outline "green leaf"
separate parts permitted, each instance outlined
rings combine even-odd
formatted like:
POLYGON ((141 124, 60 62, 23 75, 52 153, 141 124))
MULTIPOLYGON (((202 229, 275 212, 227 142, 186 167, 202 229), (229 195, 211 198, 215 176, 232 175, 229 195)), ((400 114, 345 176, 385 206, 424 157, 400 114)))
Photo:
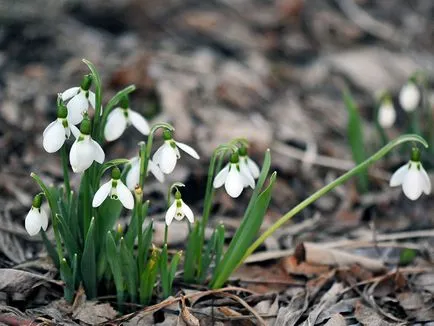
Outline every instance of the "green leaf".
POLYGON ((93 77, 92 82, 94 84, 95 94, 95 111, 93 127, 92 134, 92 138, 98 141, 100 140, 99 135, 102 133, 99 131, 100 127, 100 118, 102 107, 102 85, 100 76, 95 66, 89 60, 83 59, 82 61, 86 64, 91 72, 93 77))
POLYGON ((169 265, 168 258, 167 245, 166 243, 163 247, 160 257, 159 261, 160 263, 160 270, 162 293, 164 299, 170 296, 170 284, 168 267, 169 265))
POLYGON ((399 264, 402 265, 407 265, 413 262, 417 255, 417 250, 408 248, 403 248, 400 253, 400 257, 399 264))
POLYGON ((59 229, 60 234, 62 238, 67 251, 68 252, 70 257, 72 257, 76 253, 81 252, 80 248, 76 240, 72 234, 69 227, 66 224, 62 216, 58 214, 57 213, 55 218, 56 218, 58 223, 59 229))
POLYGON ((72 267, 73 277, 74 285, 73 283, 73 288, 75 289, 79 281, 79 276, 78 263, 79 265, 78 255, 76 252, 73 257, 72 267))
POLYGON ((149 251, 151 246, 153 235, 153 221, 151 221, 148 225, 143 232, 142 239, 141 243, 139 243, 138 250, 138 269, 139 275, 142 275, 143 271, 144 270, 147 263, 149 251))
POLYGON ((122 304, 124 300, 124 280, 122 270, 122 265, 120 259, 120 254, 113 237, 111 231, 108 231, 106 238, 106 255, 113 277, 116 289, 117 295, 117 300, 119 304, 122 304))
MULTIPOLYGON (((352 152, 354 162, 358 165, 364 161, 365 161, 367 157, 365 151, 363 133, 362 124, 362 120, 357 106, 354 100, 348 90, 345 90, 343 94, 344 100, 345 105, 348 111, 349 116, 348 125, 348 137, 350 144, 352 152)), ((362 193, 367 193, 369 185, 369 180, 367 170, 363 170, 359 175, 359 191, 362 193)))
POLYGON ((175 278, 178 265, 182 256, 182 251, 178 251, 173 257, 170 266, 170 271, 168 276, 169 286, 169 295, 173 294, 172 293, 173 282, 175 278))
POLYGON ((64 292, 64 297, 66 301, 71 302, 72 302, 75 290, 74 285, 75 283, 72 270, 69 266, 65 258, 64 257, 61 261, 60 266, 60 270, 61 278, 64 282, 65 283, 64 292))
POLYGON ((151 302, 155 282, 157 275, 159 263, 159 257, 158 249, 154 248, 145 269, 140 278, 140 304, 147 305, 151 302))
MULTIPOLYGON (((140 227, 141 226, 143 225, 143 221, 145 217, 147 216, 147 212, 149 207, 149 200, 144 203, 139 207, 136 206, 129 224, 128 229, 125 235, 125 241, 128 247, 131 251, 133 249, 135 240, 138 236, 138 232, 143 232, 140 227), (141 218, 138 210, 139 210, 141 210, 141 218), (140 218, 142 221, 139 221, 140 218)), ((140 244, 137 245, 140 246, 140 244)))
POLYGON ((96 261, 95 238, 95 220, 96 219, 92 218, 90 224, 87 235, 85 240, 85 244, 81 261, 81 273, 86 293, 88 299, 94 299, 97 295, 97 280, 96 261))
POLYGON ((223 258, 220 264, 214 273, 211 288, 220 288, 229 277, 243 257, 248 247, 251 245, 257 234, 263 221, 264 216, 268 208, 270 202, 272 189, 276 178, 276 174, 275 172, 271 175, 268 187, 259 195, 252 208, 249 214, 238 229, 230 244, 228 249, 223 258))
POLYGON ((123 207, 120 201, 112 199, 108 197, 101 205, 101 206, 97 208, 98 213, 101 218, 98 221, 98 239, 104 239, 105 235, 108 230, 112 230, 119 218, 122 211, 123 207))
POLYGON ((51 242, 48 238, 45 231, 41 229, 41 233, 42 239, 47 250, 48 254, 52 260, 56 268, 60 268, 60 264, 59 257, 57 253, 55 248, 51 242))
POLYGON ((120 244, 120 256, 121 260, 122 268, 126 282, 128 291, 132 301, 136 303, 137 296, 138 282, 137 267, 134 258, 126 245, 125 240, 121 237, 120 244))
POLYGON ((200 220, 195 223, 193 230, 190 233, 188 237, 184 262, 184 281, 188 283, 192 283, 196 280, 194 278, 196 269, 197 255, 198 252, 197 249, 199 247, 200 239, 200 220))

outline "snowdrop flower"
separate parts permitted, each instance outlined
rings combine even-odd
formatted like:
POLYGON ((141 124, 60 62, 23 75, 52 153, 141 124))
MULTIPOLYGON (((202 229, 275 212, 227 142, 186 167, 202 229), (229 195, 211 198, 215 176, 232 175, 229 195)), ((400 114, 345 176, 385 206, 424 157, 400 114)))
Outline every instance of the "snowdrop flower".
POLYGON ((194 215, 192 211, 188 205, 184 203, 184 202, 181 197, 181 193, 177 190, 175 194, 175 199, 174 201, 167 211, 165 217, 166 224, 169 226, 172 222, 174 218, 179 221, 183 219, 185 215, 190 223, 194 223, 194 215))
POLYGON ((66 90, 60 95, 63 101, 70 101, 67 103, 68 115, 68 119, 71 124, 76 125, 80 123, 83 119, 83 115, 88 109, 90 104, 92 108, 95 108, 95 94, 91 91, 89 89, 92 83, 92 75, 85 75, 80 87, 73 87, 66 90))
POLYGON ((148 135, 150 131, 149 125, 145 119, 138 113, 134 111, 129 108, 129 102, 127 97, 124 97, 120 103, 120 107, 115 108, 114 110, 109 113, 106 124, 104 130, 104 136, 107 141, 111 141, 115 140, 121 136, 127 127, 127 126, 131 124, 140 132, 144 135, 148 135))
POLYGON ((213 183, 214 188, 220 188, 224 183, 226 191, 231 197, 236 198, 240 195, 246 184, 253 189, 255 186, 255 182, 253 177, 250 173, 246 173, 244 169, 242 170, 240 167, 239 155, 235 152, 231 157, 229 162, 216 176, 213 183))
POLYGON ((153 161, 161 170, 165 174, 169 174, 175 169, 176 163, 180 156, 179 148, 194 158, 199 159, 198 153, 191 147, 183 143, 177 142, 173 139, 170 131, 166 130, 163 132, 164 144, 154 153, 153 157, 153 161))
POLYGON ((45 212, 41 209, 41 205, 42 199, 40 194, 35 196, 33 201, 32 206, 25 219, 25 226, 26 230, 30 236, 34 236, 34 235, 38 234, 41 229, 46 230, 48 226, 48 218, 45 212))
POLYGON ((115 167, 112 171, 112 176, 111 180, 101 186, 95 194, 92 203, 92 207, 99 207, 110 194, 110 199, 119 200, 125 208, 132 210, 134 206, 134 199, 132 194, 130 191, 123 183, 120 179, 121 174, 119 168, 115 167))
MULTIPOLYGON (((240 170, 245 174, 250 174, 254 179, 258 178, 260 174, 260 170, 258 166, 247 154, 247 150, 245 146, 242 146, 239 150, 238 152, 239 156, 239 162, 240 170)), ((249 186, 249 183, 245 183, 245 187, 249 186)))
POLYGON ((43 146, 45 150, 49 153, 53 153, 58 151, 63 145, 66 139, 70 137, 71 130, 68 122, 67 117, 68 112, 66 107, 61 103, 58 107, 57 115, 57 119, 49 124, 45 129, 43 133, 43 146))
POLYGON ((402 186, 403 191, 406 196, 407 197, 412 200, 417 200, 424 192, 427 196, 431 191, 431 185, 429 177, 427 173, 423 167, 420 161, 420 152, 417 148, 413 148, 411 158, 409 162, 398 169, 392 176, 390 183, 390 187, 402 186))
MULTIPOLYGON (((127 174, 126 179, 126 183, 127 187, 131 190, 135 189, 136 185, 140 184, 140 171, 141 161, 139 157, 135 157, 130 160, 130 163, 131 167, 127 174)), ((152 173, 159 182, 163 183, 165 178, 159 167, 151 160, 149 160, 148 163, 148 172, 151 171, 152 173)))
POLYGON ((405 111, 410 112, 414 111, 417 107, 420 101, 421 97, 420 91, 414 81, 410 80, 401 88, 399 95, 399 102, 401 106, 405 111))
POLYGON ((377 119, 380 126, 384 128, 388 128, 392 127, 396 119, 396 112, 392 102, 390 98, 386 97, 381 103, 381 104, 378 111, 378 115, 377 119))
POLYGON ((95 161, 101 164, 103 163, 105 158, 105 154, 100 145, 90 137, 91 131, 91 121, 86 117, 81 124, 80 133, 77 128, 72 128, 71 130, 76 138, 76 139, 71 148, 69 156, 70 162, 72 169, 75 173, 80 173, 84 171, 90 167, 94 161, 95 161))

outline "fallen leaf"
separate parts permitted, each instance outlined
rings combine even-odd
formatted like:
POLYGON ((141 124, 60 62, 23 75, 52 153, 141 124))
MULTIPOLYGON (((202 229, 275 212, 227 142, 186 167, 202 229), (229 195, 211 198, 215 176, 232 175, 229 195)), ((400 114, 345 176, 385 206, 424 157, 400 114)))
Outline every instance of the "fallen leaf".
POLYGON ((398 325, 398 323, 394 323, 384 320, 384 317, 380 316, 375 310, 369 307, 364 305, 359 301, 357 301, 355 309, 355 314, 354 312, 355 317, 362 325, 377 326, 387 326, 398 325))
POLYGON ((5 292, 11 294, 20 293, 22 297, 26 297, 38 285, 49 282, 55 282, 41 275, 20 270, 18 270, 5 268, 0 270, 0 292, 5 292))
POLYGON ((347 326, 345 318, 340 314, 339 313, 334 315, 333 315, 324 326, 347 326))
POLYGON ((310 278, 325 273, 326 273, 331 269, 327 266, 319 265, 314 265, 309 263, 303 262, 299 262, 295 256, 288 257, 282 258, 282 265, 286 272, 290 274, 298 275, 302 275, 310 278))

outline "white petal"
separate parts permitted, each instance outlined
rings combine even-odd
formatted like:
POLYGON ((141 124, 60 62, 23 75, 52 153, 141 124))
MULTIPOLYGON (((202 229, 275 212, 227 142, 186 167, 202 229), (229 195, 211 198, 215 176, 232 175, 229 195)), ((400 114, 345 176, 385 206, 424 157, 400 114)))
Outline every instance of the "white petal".
POLYGON ((218 188, 222 186, 225 182, 229 171, 229 164, 227 164, 216 176, 214 179, 213 186, 214 188, 218 188))
POLYGON ((226 179, 225 183, 225 187, 226 191, 231 197, 236 198, 240 195, 244 187, 242 178, 239 172, 234 164, 232 164, 232 165, 226 179))
POLYGON ((388 128, 392 127, 396 119, 396 112, 392 103, 385 103, 380 106, 378 113, 378 123, 384 128, 388 128))
POLYGON ((45 134, 52 126, 58 122, 57 118, 56 120, 52 122, 45 128, 43 132, 43 136, 45 136, 45 134))
POLYGON ((423 191, 426 195, 429 195, 431 192, 431 184, 430 179, 426 171, 421 164, 421 171, 420 169, 421 174, 423 191))
POLYGON ((94 149, 94 151, 93 156, 95 161, 101 164, 103 164, 103 163, 105 159, 105 154, 103 150, 99 144, 95 141, 92 139, 90 139, 90 141, 94 149))
POLYGON ((402 166, 396 171, 395 171, 390 180, 389 185, 389 186, 394 187, 399 186, 403 183, 405 175, 407 174, 409 167, 409 163, 406 163, 406 164, 402 166))
POLYGON ((194 215, 192 211, 188 205, 186 204, 181 200, 182 205, 181 208, 183 212, 187 218, 190 223, 194 223, 194 215))
POLYGON ((88 100, 91 106, 91 107, 95 109, 95 93, 91 91, 89 91, 88 96, 88 100))
POLYGON ((104 128, 104 134, 105 138, 107 141, 111 141, 115 140, 121 136, 125 130, 127 126, 127 121, 124 115, 123 109, 117 108, 116 109, 109 113, 106 124, 104 128))
POLYGON ((130 109, 128 113, 128 118, 130 123, 140 132, 144 135, 148 135, 150 131, 149 125, 148 123, 143 116, 136 112, 130 109))
POLYGON ((409 199, 414 200, 418 199, 421 196, 422 192, 422 188, 423 188, 421 175, 419 170, 418 170, 414 167, 412 167, 405 176, 403 182, 403 191, 404 193, 409 199))
POLYGON ((71 149, 70 154, 70 161, 72 169, 75 173, 79 173, 83 172, 87 169, 92 165, 94 158, 95 154, 95 146, 92 144, 90 139, 85 139, 79 142, 75 141, 71 149))
POLYGON ((256 179, 258 178, 260 174, 260 170, 258 166, 253 160, 248 157, 247 158, 247 164, 250 171, 254 179, 256 179))
POLYGON ((69 127, 74 125, 69 124, 69 123, 66 119, 66 123, 68 124, 68 127, 65 128, 64 126, 65 132, 65 136, 68 140, 69 139, 71 132, 71 128, 69 127))
POLYGON ((41 228, 45 231, 46 231, 48 227, 48 223, 49 221, 48 217, 46 213, 42 208, 41 210, 41 228))
POLYGON ((175 216, 176 212, 176 199, 172 204, 167 211, 165 216, 165 220, 167 225, 170 225, 172 221, 175 216))
POLYGON ((75 138, 78 138, 80 135, 80 131, 75 125, 71 124, 70 125, 70 129, 75 138))
POLYGON ((25 219, 25 226, 26 230, 30 236, 33 236, 37 234, 40 230, 43 222, 45 223, 41 214, 38 210, 38 209, 32 207, 28 213, 25 219))
POLYGON ((105 200, 109 194, 112 188, 112 179, 101 186, 95 194, 92 202, 92 206, 95 207, 99 207, 105 200))
POLYGON ((161 156, 159 160, 159 166, 162 172, 166 174, 170 174, 174 169, 176 165, 177 159, 176 153, 174 149, 167 143, 165 143, 161 148, 161 156))
POLYGON ((126 178, 126 182, 127 186, 130 190, 134 190, 137 184, 139 184, 140 172, 140 161, 138 157, 134 158, 135 159, 130 160, 131 167, 127 174, 126 178))
POLYGON ((163 183, 165 179, 164 175, 158 166, 151 160, 149 160, 148 163, 148 171, 151 171, 152 173, 159 182, 163 183))
POLYGON ((80 89, 80 87, 73 87, 64 91, 61 95, 62 100, 65 101, 66 101, 76 95, 77 95, 80 89))
POLYGON ((399 101, 401 106, 405 111, 409 112, 414 111, 417 107, 420 101, 420 94, 419 90, 416 85, 412 82, 408 82, 410 83, 405 84, 402 88, 399 95, 399 101))
POLYGON ((63 145, 66 139, 65 130, 61 121, 57 120, 48 126, 44 132, 43 137, 43 146, 45 150, 49 153, 53 153, 59 150, 63 145))
POLYGON ((125 208, 132 210, 134 207, 134 198, 130 190, 123 184, 121 180, 118 180, 116 190, 117 190, 117 194, 120 201, 125 208))
POLYGON ((252 176, 250 171, 247 166, 247 164, 241 164, 240 162, 240 174, 242 178, 243 182, 243 186, 245 187, 250 186, 253 190, 255 186, 255 182, 253 176, 252 176))
POLYGON ((161 154, 163 150, 164 144, 161 146, 160 146, 154 154, 152 158, 153 162, 158 165, 160 164, 161 158, 161 154))
POLYGON ((81 122, 83 118, 83 113, 88 110, 89 104, 89 103, 86 97, 83 92, 80 91, 80 93, 72 98, 67 104, 68 113, 67 117, 70 122, 71 123, 75 125, 81 122))
POLYGON ((175 142, 177 146, 178 147, 191 156, 196 159, 198 159, 200 158, 197 152, 191 147, 190 146, 183 143, 177 142, 175 142))

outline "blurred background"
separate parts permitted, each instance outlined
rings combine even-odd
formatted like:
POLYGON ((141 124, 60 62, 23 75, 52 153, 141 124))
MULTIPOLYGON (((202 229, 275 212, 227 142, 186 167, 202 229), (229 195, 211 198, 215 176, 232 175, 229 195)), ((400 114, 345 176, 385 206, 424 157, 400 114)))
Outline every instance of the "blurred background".
MULTIPOLYGON (((198 213, 201 206, 209 155, 216 146, 235 137, 245 137, 251 142, 250 155, 261 163, 265 148, 271 148, 273 165, 280 175, 266 223, 270 223, 309 194, 353 166, 347 135, 347 112, 342 100, 342 89, 348 86, 359 106, 369 153, 378 147, 373 118, 379 95, 384 90, 390 91, 395 101, 399 89, 414 72, 420 70, 432 77, 434 60, 434 2, 430 0, 371 1, 367 0, 143 0, 0 0, 0 250, 3 254, 2 265, 21 262, 34 256, 36 248, 28 243, 39 241, 26 236, 22 221, 38 188, 29 176, 30 171, 38 172, 48 183, 61 182, 62 174, 59 155, 45 153, 42 147, 42 131, 56 116, 56 94, 79 84, 87 69, 80 59, 85 58, 96 64, 102 77, 104 103, 120 89, 130 84, 136 84, 131 106, 153 122, 166 121, 176 126, 176 139, 194 146, 201 155, 201 161, 184 158, 171 179, 185 182, 188 190, 183 197, 198 213)), ((398 160, 371 170, 372 192, 360 197, 352 181, 324 197, 296 218, 296 222, 316 216, 315 229, 322 227, 324 234, 341 236, 349 232, 368 232, 372 216, 377 216, 380 230, 402 230, 433 226, 434 214, 428 214, 433 205, 426 197, 415 205, 403 199, 400 189, 390 190, 387 185, 391 172, 403 162, 398 160)), ((249 197, 245 194, 237 202, 218 191, 214 218, 235 227, 249 197)), ((136 156, 141 136, 130 127, 120 140, 104 146, 109 158, 136 156)), ((165 186, 152 181, 145 191, 154 203, 151 214, 160 219, 164 208, 165 186)), ((294 236, 283 230, 266 245, 272 248, 293 247, 294 236)), ((402 134, 405 117, 397 104, 398 122, 390 131, 390 138, 402 134)), ((311 231, 301 236, 313 240, 323 236, 311 231)))

